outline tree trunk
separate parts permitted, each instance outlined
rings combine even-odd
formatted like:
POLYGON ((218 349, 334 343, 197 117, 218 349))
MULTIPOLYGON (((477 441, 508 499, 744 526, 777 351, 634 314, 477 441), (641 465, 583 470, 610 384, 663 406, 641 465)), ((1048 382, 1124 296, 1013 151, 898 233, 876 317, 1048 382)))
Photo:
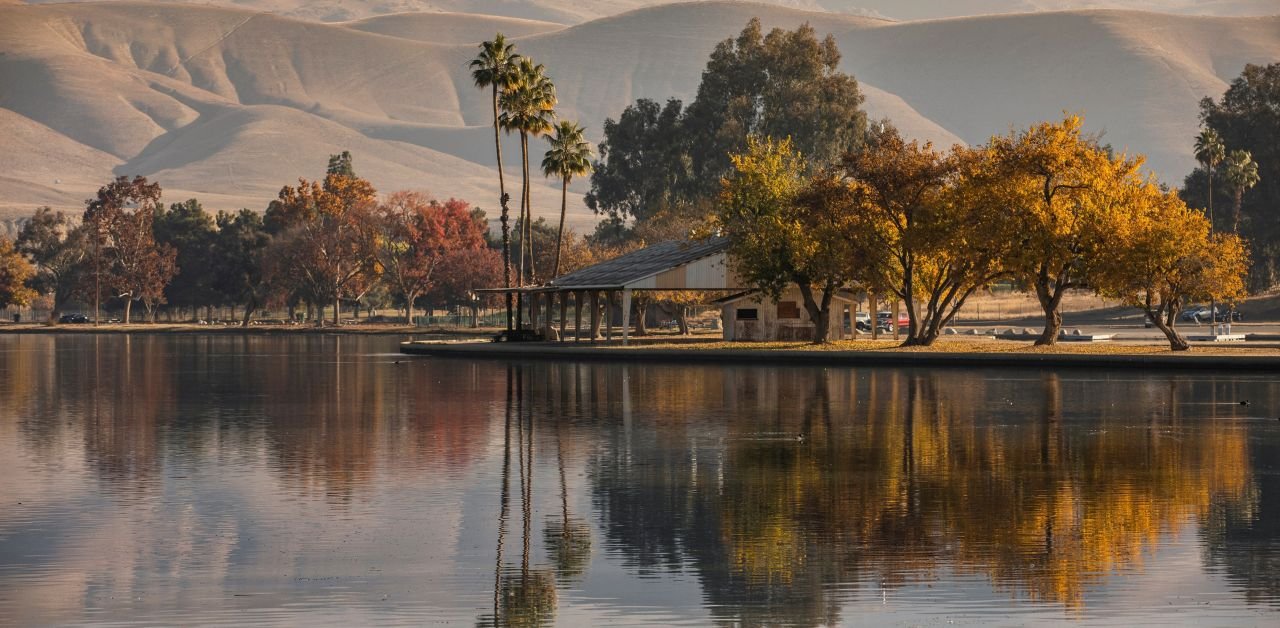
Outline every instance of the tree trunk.
POLYGON ((340 293, 335 289, 335 295, 333 301, 334 310, 333 311, 333 324, 335 327, 339 325, 340 309, 340 293))
POLYGON ((1233 215, 1233 224, 1232 233, 1238 234, 1242 214, 1243 188, 1238 188, 1235 192, 1233 215))
POLYGON ((825 344, 828 340, 829 335, 830 303, 834 287, 829 283, 824 287, 822 300, 820 304, 815 300, 810 284, 803 280, 797 280, 797 285, 801 293, 804 305, 814 326, 814 330, 812 342, 816 345, 825 344))
POLYGON ((1061 301, 1066 291, 1061 287, 1061 282, 1055 282, 1051 291, 1047 274, 1042 272, 1035 282, 1035 288, 1038 301, 1044 313, 1045 325, 1041 335, 1035 342, 1034 346, 1053 346, 1056 342, 1063 323, 1061 311, 1061 301))
POLYGON ((246 328, 249 326, 252 313, 256 307, 256 303, 252 300, 249 300, 245 305, 244 313, 239 327, 246 328))
POLYGON ((1160 331, 1164 333, 1169 343, 1171 351, 1187 351, 1191 348, 1189 344, 1175 328, 1176 308, 1171 308, 1165 317, 1161 317, 1161 310, 1146 310, 1147 316, 1160 331))
POLYGON ((688 319, 688 306, 681 304, 677 304, 675 313, 680 335, 685 336, 691 335, 690 334, 688 319))
POLYGON ((562 179, 562 201, 555 254, 554 271, 552 275, 553 279, 559 276, 561 265, 561 255, 565 221, 567 206, 567 186, 569 182, 568 176, 562 179))
POLYGON ((414 325, 413 312, 413 305, 416 300, 417 294, 416 292, 411 292, 407 295, 406 302, 406 325, 414 325))

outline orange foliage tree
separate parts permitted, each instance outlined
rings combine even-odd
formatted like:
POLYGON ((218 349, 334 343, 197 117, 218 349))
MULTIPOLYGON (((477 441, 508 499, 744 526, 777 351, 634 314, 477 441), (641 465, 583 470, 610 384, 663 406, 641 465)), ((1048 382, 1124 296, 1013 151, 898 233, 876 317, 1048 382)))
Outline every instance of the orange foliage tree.
POLYGON ((25 305, 36 294, 25 285, 35 275, 35 269, 15 247, 13 242, 4 237, 0 237, 0 307, 7 307, 11 305, 25 305))
POLYGON ((1147 319, 1164 333, 1173 351, 1186 351, 1191 347, 1176 329, 1178 315, 1187 303, 1200 300, 1232 301, 1245 293, 1244 277, 1248 267, 1248 255, 1243 241, 1237 235, 1211 232, 1209 220, 1202 214, 1189 208, 1175 193, 1162 191, 1153 183, 1131 186, 1121 212, 1117 212, 1106 225, 1110 240, 1105 247, 1107 254, 1098 258, 1095 286, 1102 294, 1121 299, 1144 312, 1147 319))
MULTIPOLYGON (((300 179, 297 187, 285 186, 268 208, 265 219, 268 232, 273 234, 267 275, 279 286, 286 286, 294 295, 320 307, 327 302, 333 305, 333 322, 337 325, 341 299, 361 296, 376 280, 374 215, 377 204, 375 190, 369 182, 359 177, 334 171, 327 175, 322 183, 300 179)), ((317 324, 322 325, 323 317, 318 315, 317 324)))
POLYGON ((401 191, 393 194, 376 208, 374 225, 376 229, 374 255, 383 279, 395 296, 403 300, 406 320, 411 322, 413 306, 417 298, 431 290, 435 282, 437 269, 448 255, 485 248, 485 224, 472 215, 469 205, 464 201, 453 199, 441 203, 421 193, 401 191))
POLYGON ((104 289, 122 299, 125 305, 124 321, 127 325, 131 319, 131 309, 133 301, 142 301, 154 322, 155 306, 164 302, 164 289, 176 273, 176 251, 170 246, 156 242, 153 231, 156 212, 160 205, 161 187, 140 176, 130 179, 122 176, 98 191, 97 198, 89 200, 83 219, 89 230, 95 312, 100 312, 99 301, 104 289))

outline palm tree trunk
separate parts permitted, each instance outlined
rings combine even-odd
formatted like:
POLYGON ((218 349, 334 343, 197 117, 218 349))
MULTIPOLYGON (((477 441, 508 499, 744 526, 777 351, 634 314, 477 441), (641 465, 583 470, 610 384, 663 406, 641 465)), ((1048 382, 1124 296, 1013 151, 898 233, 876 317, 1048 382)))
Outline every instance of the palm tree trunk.
MULTIPOLYGON (((500 135, 498 97, 498 87, 495 82, 492 88, 492 106, 495 143, 500 192, 501 221, 503 234, 503 275, 504 287, 510 288, 511 284, 510 269, 511 271, 509 230, 507 224, 507 206, 500 135)), ((506 293, 507 317, 507 330, 512 329, 512 299, 510 293, 506 293)))
MULTIPOLYGON (((519 215, 521 239, 519 250, 517 273, 518 278, 517 284, 524 287, 526 274, 525 269, 525 261, 526 239, 524 235, 525 227, 527 222, 524 189, 527 184, 528 174, 527 133, 521 129, 520 135, 521 140, 522 180, 519 215)), ((516 325, 517 329, 523 328, 523 317, 524 300, 522 292, 516 295, 516 325)))
POLYGON ((1239 235, 1239 227, 1241 219, 1243 195, 1243 188, 1241 187, 1235 191, 1233 218, 1233 227, 1232 232, 1239 235))
POLYGON ((569 182, 568 176, 562 179, 562 201, 555 254, 554 271, 551 278, 559 277, 561 265, 560 267, 562 246, 567 205, 567 186, 569 182))
POLYGON ((532 283, 537 275, 534 260, 534 246, 532 230, 531 183, 529 175, 528 146, 527 148, 528 139, 526 134, 522 139, 522 151, 524 155, 523 174, 524 183, 523 188, 525 211, 524 231, 526 246, 528 253, 528 279, 532 283))
POLYGON ((524 192, 528 182, 528 173, 527 134, 521 130, 520 136, 522 167, 522 178, 519 216, 521 240, 520 244, 517 271, 519 284, 523 286, 526 275, 525 270, 525 254, 527 247, 527 239, 525 235, 527 228, 526 196, 524 192))

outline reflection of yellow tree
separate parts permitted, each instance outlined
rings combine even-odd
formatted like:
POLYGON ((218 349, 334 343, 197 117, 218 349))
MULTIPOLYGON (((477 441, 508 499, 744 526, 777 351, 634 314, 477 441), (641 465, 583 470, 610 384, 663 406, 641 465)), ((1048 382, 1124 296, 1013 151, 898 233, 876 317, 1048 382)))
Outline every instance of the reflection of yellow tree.
POLYGON ((1144 386, 1098 412, 1086 428, 1064 414, 1064 400, 1077 399, 1083 385, 1052 374, 1014 384, 951 372, 871 371, 857 376, 847 371, 677 370, 632 381, 640 411, 656 413, 652 436, 660 451, 679 450, 696 425, 681 399, 710 401, 700 414, 722 410, 733 418, 722 423, 721 490, 680 492, 705 481, 697 467, 685 478, 673 472, 671 453, 636 467, 611 463, 597 479, 611 486, 663 486, 664 494, 626 496, 599 491, 606 519, 642 515, 654 506, 666 506, 669 523, 646 517, 645 523, 607 522, 607 533, 638 533, 636 550, 643 553, 688 547, 703 573, 705 590, 715 608, 732 610, 739 622, 818 624, 834 620, 827 584, 876 581, 890 588, 946 569, 987 576, 995 587, 1076 610, 1084 605, 1086 589, 1113 574, 1143 569, 1143 557, 1190 522, 1207 520, 1215 503, 1236 503, 1247 510, 1251 492, 1247 432, 1230 422, 1186 422, 1164 410, 1173 406, 1158 386, 1144 386), (715 537, 698 537, 697 522, 714 522, 715 537), (663 524, 671 528, 672 541, 663 541, 663 524), (719 372, 720 381, 709 381, 704 371, 719 372), (842 411, 833 418, 833 398, 842 411))

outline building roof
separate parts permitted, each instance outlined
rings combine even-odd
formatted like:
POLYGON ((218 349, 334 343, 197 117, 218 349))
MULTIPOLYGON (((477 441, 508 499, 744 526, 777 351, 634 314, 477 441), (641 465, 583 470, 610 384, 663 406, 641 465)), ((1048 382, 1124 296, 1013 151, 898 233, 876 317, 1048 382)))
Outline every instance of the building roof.
MULTIPOLYGON (((711 302, 718 305, 728 305, 740 301, 748 299, 761 299, 768 300, 768 297, 762 291, 753 289, 732 294, 713 301, 711 302)), ((850 303, 857 301, 857 296, 851 291, 845 288, 839 288, 832 294, 832 300, 850 303)), ((815 290, 815 299, 819 299, 822 290, 815 290)))
POLYGON ((698 260, 722 253, 728 249, 728 238, 714 237, 705 240, 687 241, 672 241, 656 244, 601 263, 578 270, 553 280, 550 284, 554 289, 620 289, 698 260))

